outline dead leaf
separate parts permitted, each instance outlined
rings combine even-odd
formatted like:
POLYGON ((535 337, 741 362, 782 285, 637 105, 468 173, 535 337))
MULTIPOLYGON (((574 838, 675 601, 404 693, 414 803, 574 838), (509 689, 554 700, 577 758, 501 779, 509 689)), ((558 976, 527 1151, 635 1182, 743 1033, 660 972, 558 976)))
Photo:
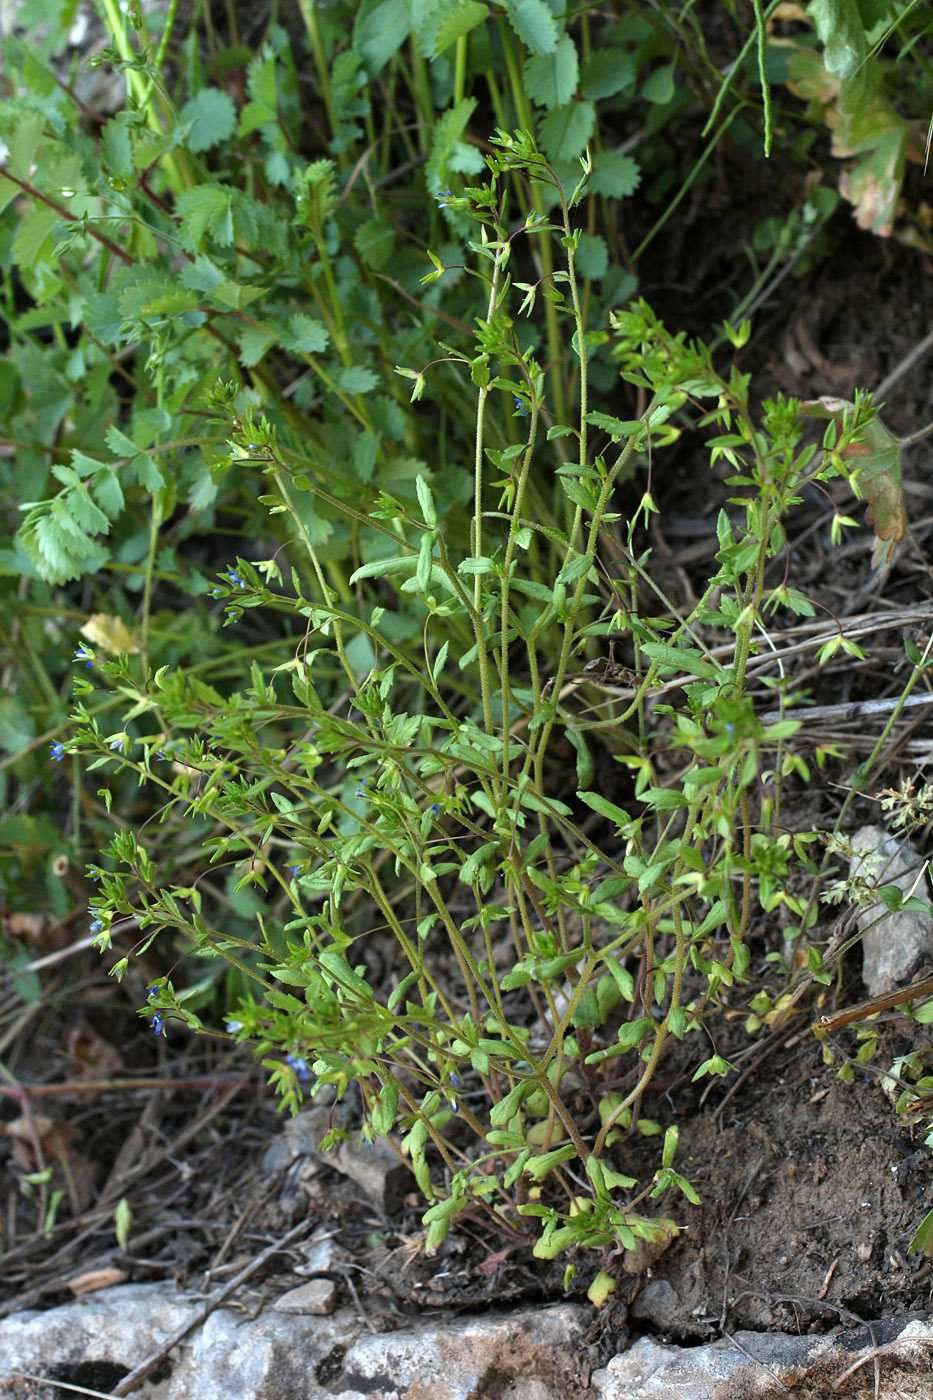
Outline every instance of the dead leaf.
POLYGON ((48 915, 41 913, 6 912, 3 916, 3 931, 9 938, 18 939, 25 943, 29 943, 41 938, 48 922, 48 915))
POLYGON ((62 1188, 66 1190, 73 1214, 78 1215, 90 1205, 94 1195, 94 1183, 100 1168, 72 1146, 82 1133, 74 1125, 35 1113, 29 1118, 22 1116, 6 1124, 0 1124, 0 1134, 5 1133, 12 1141, 12 1162, 26 1175, 38 1172, 51 1165, 55 1170, 48 1185, 52 1189, 62 1188), (40 1162, 36 1151, 37 1141, 43 1158, 40 1162))
POLYGON ((89 617, 87 621, 80 629, 80 634, 96 646, 112 655, 138 654, 140 650, 140 644, 132 635, 119 616, 97 613, 89 617))
MULTIPOLYGON (((111 1044, 98 1035, 86 1022, 82 1021, 71 1029, 68 1036, 68 1051, 69 1055, 68 1076, 69 1080, 106 1080, 114 1077, 124 1069, 123 1058, 111 1044)), ((90 1091, 76 1096, 85 1102, 93 1102, 98 1096, 98 1091, 90 1091)))
POLYGON ((128 1279, 129 1275, 126 1271, 111 1267, 87 1272, 77 1276, 67 1282, 67 1286, 72 1293, 77 1296, 122 1284, 128 1279))
POLYGON ((653 1240, 638 1239, 635 1249, 625 1251, 622 1260, 622 1266, 625 1272, 633 1276, 641 1275, 655 1263, 668 1248, 678 1233, 676 1226, 671 1225, 660 1238, 653 1240))

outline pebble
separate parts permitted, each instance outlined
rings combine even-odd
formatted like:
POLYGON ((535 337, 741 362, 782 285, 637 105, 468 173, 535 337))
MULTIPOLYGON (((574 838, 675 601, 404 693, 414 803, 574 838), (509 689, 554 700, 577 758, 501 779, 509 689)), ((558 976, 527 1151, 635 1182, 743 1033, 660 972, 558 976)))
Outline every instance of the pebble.
POLYGON ((324 1316, 332 1314, 335 1310, 337 1302, 337 1289, 335 1283, 329 1279, 318 1278, 301 1285, 287 1292, 276 1300, 274 1307, 280 1313, 324 1316))

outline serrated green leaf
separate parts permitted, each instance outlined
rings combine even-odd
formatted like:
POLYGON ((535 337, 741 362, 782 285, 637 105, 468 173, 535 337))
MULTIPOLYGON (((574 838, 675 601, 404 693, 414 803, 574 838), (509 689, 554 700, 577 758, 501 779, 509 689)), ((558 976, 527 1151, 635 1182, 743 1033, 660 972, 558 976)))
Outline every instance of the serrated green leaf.
POLYGON ((237 116, 235 106, 229 94, 221 89, 204 87, 184 105, 179 114, 179 122, 183 125, 191 123, 191 128, 185 141, 188 150, 197 154, 208 150, 231 137, 236 127, 237 116))
POLYGON ((624 49, 614 48, 598 48, 584 62, 580 76, 580 88, 584 96, 593 102, 610 97, 627 88, 633 87, 637 76, 637 62, 634 53, 624 49))
POLYGON ((550 109, 568 104, 576 91, 578 78, 579 64, 576 47, 570 36, 564 35, 559 41, 553 53, 532 55, 528 59, 525 66, 524 81, 528 94, 537 105, 550 109))
POLYGON ((190 190, 183 191, 176 200, 176 213, 180 219, 180 232, 183 244, 192 252, 199 252, 207 236, 211 236, 220 246, 228 246, 233 242, 234 232, 232 210, 233 190, 216 184, 204 183, 190 190))
POLYGON ((578 273, 587 279, 596 280, 602 277, 608 269, 609 261, 608 249, 604 239, 599 235, 594 235, 583 233, 581 237, 575 257, 575 266, 578 273))
POLYGON ((558 28, 553 12, 544 0, 507 0, 505 11, 511 26, 522 41, 533 54, 546 54, 553 53, 558 44, 558 28))
POLYGON ((541 145, 552 160, 573 160, 582 154, 595 129, 596 114, 592 102, 572 102, 552 111, 541 124, 540 133, 541 145))
POLYGON ((439 57, 461 38, 470 33, 489 17, 488 7, 473 0, 454 0, 454 2, 440 6, 442 17, 434 30, 431 51, 433 57, 439 57))
POLYGON ((284 348, 301 353, 316 354, 326 351, 330 338, 329 333, 323 323, 305 315, 296 315, 290 318, 287 331, 282 335, 281 342, 284 348))
POLYGON ((349 394, 367 394, 377 387, 379 379, 375 372, 362 366, 345 366, 334 374, 334 381, 345 392, 349 394))
POLYGON ((373 270, 378 271, 390 258, 395 248, 395 229, 383 219, 378 217, 368 221, 359 228, 354 237, 354 244, 365 265, 373 270))
POLYGON ((276 331, 264 325, 257 323, 246 323, 241 327, 238 337, 241 360, 244 366, 250 368, 259 363, 269 346, 275 343, 278 337, 276 331))
POLYGON ((353 46, 361 55, 371 78, 376 76, 407 39, 412 29, 412 9, 410 0, 361 0, 354 23, 353 36, 353 46))
POLYGON ((637 161, 629 155, 610 151, 600 151, 593 156, 593 167, 588 188, 593 192, 612 198, 621 198, 629 196, 637 189, 641 181, 641 170, 637 161))

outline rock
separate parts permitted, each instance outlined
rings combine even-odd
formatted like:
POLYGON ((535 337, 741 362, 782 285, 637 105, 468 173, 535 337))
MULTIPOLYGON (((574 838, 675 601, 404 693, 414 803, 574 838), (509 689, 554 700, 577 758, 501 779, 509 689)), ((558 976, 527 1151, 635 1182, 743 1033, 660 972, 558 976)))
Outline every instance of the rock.
POLYGON ((289 1291, 276 1300, 274 1306, 277 1311, 285 1314, 326 1316, 335 1312, 337 1301, 337 1287, 331 1279, 318 1278, 289 1291))
MULTIPOLYGON (((886 915, 883 903, 878 900, 860 910, 857 917, 857 926, 863 930, 863 979, 871 996, 879 995, 906 985, 922 965, 933 959, 933 924, 928 916, 905 912, 886 915)), ((860 857, 850 863, 850 876, 856 874, 878 885, 896 885, 905 895, 911 892, 924 863, 905 838, 896 836, 879 826, 863 826, 851 837, 850 843, 860 857)), ((921 898, 925 892, 922 882, 917 886, 921 898)))
MULTIPOLYGON (((163 1361, 157 1373, 159 1400, 370 1400, 576 1400, 587 1395, 581 1357, 584 1336, 592 1320, 591 1308, 561 1303, 466 1318, 411 1318, 405 1329, 378 1335, 369 1332, 354 1308, 338 1308, 331 1316, 284 1313, 280 1306, 262 1310, 257 1317, 222 1307, 210 1314, 163 1361)), ((112 1390, 136 1363, 154 1353, 179 1327, 201 1315, 204 1300, 180 1298, 170 1284, 124 1285, 45 1312, 27 1312, 0 1320, 0 1392, 5 1400, 35 1400, 35 1385, 16 1378, 23 1372, 105 1392, 112 1390)), ((154 1393, 147 1383, 139 1389, 140 1398, 154 1393)))
POLYGON ((681 1323, 681 1312, 679 1295, 667 1280, 656 1279, 646 1283, 633 1301, 629 1310, 631 1316, 648 1321, 660 1331, 664 1332, 676 1329, 681 1323))
POLYGON ((882 1319, 852 1332, 840 1330, 826 1336, 788 1336, 783 1334, 740 1332, 702 1347, 675 1347, 642 1337, 629 1349, 592 1374, 589 1394, 593 1400, 705 1400, 767 1400, 786 1391, 811 1395, 850 1394, 848 1387, 837 1391, 836 1381, 864 1361, 861 1387, 856 1381, 850 1393, 894 1397, 905 1392, 899 1387, 875 1392, 872 1364, 878 1354, 882 1377, 894 1362, 915 1386, 910 1395, 929 1395, 929 1343, 933 1342, 933 1327, 925 1315, 906 1322, 902 1319, 882 1319))
POLYGON ((309 1240, 297 1246, 297 1252, 303 1256, 303 1262, 294 1268, 294 1272, 304 1276, 331 1273, 350 1262, 350 1254, 338 1245, 332 1230, 324 1228, 316 1231, 309 1240))
POLYGON ((325 1152, 318 1152, 318 1146, 333 1125, 343 1128, 345 1120, 342 1108, 316 1105, 286 1122, 281 1134, 268 1148, 263 1159, 264 1170, 270 1174, 284 1170, 299 1156, 314 1158, 321 1166, 331 1167, 353 1180, 385 1215, 392 1215, 399 1209, 412 1182, 410 1166, 386 1139, 378 1138, 370 1145, 353 1140, 339 1142, 335 1148, 325 1152))

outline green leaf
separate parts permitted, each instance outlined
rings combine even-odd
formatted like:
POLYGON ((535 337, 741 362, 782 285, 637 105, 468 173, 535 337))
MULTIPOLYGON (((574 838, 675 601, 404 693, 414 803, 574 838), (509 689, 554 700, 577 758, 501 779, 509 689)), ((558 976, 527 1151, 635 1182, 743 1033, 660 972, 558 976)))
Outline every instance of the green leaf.
POLYGON ((367 394, 377 387, 380 378, 373 370, 360 366, 345 366, 334 374, 335 383, 345 392, 349 394, 367 394))
POLYGON ((922 1253, 928 1256, 933 1256, 933 1209, 924 1218, 914 1235, 907 1253, 922 1253))
MULTIPOLYGON (((886 567, 894 547, 905 536, 908 522, 903 495, 900 443, 879 418, 874 418, 861 432, 862 440, 851 443, 840 453, 850 466, 858 468, 857 487, 859 494, 868 504, 866 519, 874 528, 875 538, 871 563, 876 570, 886 567)), ((801 408, 802 414, 807 417, 830 418, 842 423, 851 420, 856 409, 847 401, 827 396, 814 401, 805 401, 801 408)))
POLYGON ((182 125, 191 123, 191 129, 185 141, 188 150, 196 154, 206 151, 231 137, 236 127, 237 116, 235 105, 229 94, 221 89, 207 87, 201 89, 194 97, 184 104, 179 114, 179 121, 182 125))
POLYGON ((431 143, 431 150, 426 169, 429 188, 442 189, 446 184, 450 173, 463 145, 462 139, 469 121, 477 105, 477 99, 465 98, 446 111, 436 120, 431 143))
POLYGON ((129 113, 121 112, 109 120, 104 127, 101 138, 103 161, 109 173, 126 179, 134 174, 129 124, 129 113))
POLYGON ((353 45, 361 55, 371 78, 376 76, 407 39, 412 29, 412 8, 410 0, 361 0, 354 23, 353 45))
POLYGON ((257 323, 243 323, 237 338, 240 350, 241 361, 244 366, 250 368, 256 365, 260 362, 269 346, 276 343, 277 335, 275 331, 257 323))
POLYGON ((205 183, 190 190, 183 191, 177 198, 175 208, 180 220, 180 233, 183 244, 190 252, 199 252, 208 234, 221 246, 228 246, 233 242, 234 232, 231 208, 233 193, 232 189, 217 184, 205 183))
POLYGON ((433 10, 426 28, 427 50, 431 57, 438 57, 460 39, 472 31, 489 17, 489 11, 486 6, 473 0, 453 0, 453 3, 443 3, 433 10))
POLYGON ((598 280, 606 273, 609 263, 609 254, 605 240, 600 236, 585 233, 581 235, 575 258, 575 266, 578 273, 587 279, 598 280))
POLYGON ((288 329, 282 336, 281 342, 284 348, 298 353, 317 354, 326 350, 330 340, 329 333, 323 323, 305 315, 296 315, 291 317, 288 323, 288 329))
POLYGON ((599 794, 583 790, 579 790, 576 794, 579 800, 583 802, 592 809, 616 824, 622 830, 626 830, 631 822, 631 816, 618 806, 599 794))
POLYGON ((524 81, 528 94, 537 105, 550 109, 568 104, 576 91, 579 68, 576 46, 569 36, 563 35, 553 53, 529 56, 525 66, 524 81))
POLYGON ((675 91, 674 78, 675 64, 671 62, 656 68, 645 80, 641 87, 641 96, 647 101, 657 105, 665 105, 671 101, 675 91))
POLYGON ((392 255, 395 248, 395 230, 388 222, 378 217, 367 221, 356 232, 353 243, 365 265, 372 270, 378 271, 392 255))
POLYGON ((546 54, 553 53, 558 44, 558 27, 553 13, 544 0, 507 0, 505 8, 508 19, 512 27, 521 40, 533 54, 546 54))
POLYGON ((595 108, 591 102, 572 102, 552 111, 542 123, 540 130, 540 141, 551 160, 572 160, 581 155, 595 128, 595 108))
POLYGON ((529 1159, 525 1167, 525 1173, 531 1176, 535 1181, 541 1181, 556 1167, 569 1160, 576 1155, 575 1149, 570 1143, 529 1159))
POLYGON ((824 50, 824 63, 827 71, 842 81, 853 75, 867 54, 867 44, 864 25, 856 0, 811 0, 806 12, 815 26, 824 50))
POLYGON ((133 1217, 132 1210, 125 1195, 118 1202, 114 1212, 114 1221, 115 1235, 120 1249, 125 1252, 128 1248, 129 1238, 133 1217))
POLYGON ((641 181, 641 170, 637 161, 629 155, 616 152, 600 151, 593 156, 593 168, 588 189, 594 192, 612 198, 621 198, 629 196, 637 189, 641 181))
POLYGON ((686 648, 682 649, 663 643, 645 643, 642 649, 651 660, 659 663, 663 674, 690 674, 705 679, 723 681, 725 673, 714 663, 708 660, 698 650, 686 648))
POLYGON ((596 101, 610 97, 626 88, 633 87, 637 76, 637 62, 633 52, 617 48, 599 48, 584 62, 580 78, 580 88, 586 98, 596 101))
POLYGON ((501 1100, 493 1106, 490 1112, 490 1123, 495 1127, 500 1127, 508 1123, 515 1115, 526 1097, 534 1091, 535 1087, 533 1081, 526 1080, 520 1082, 501 1100))

